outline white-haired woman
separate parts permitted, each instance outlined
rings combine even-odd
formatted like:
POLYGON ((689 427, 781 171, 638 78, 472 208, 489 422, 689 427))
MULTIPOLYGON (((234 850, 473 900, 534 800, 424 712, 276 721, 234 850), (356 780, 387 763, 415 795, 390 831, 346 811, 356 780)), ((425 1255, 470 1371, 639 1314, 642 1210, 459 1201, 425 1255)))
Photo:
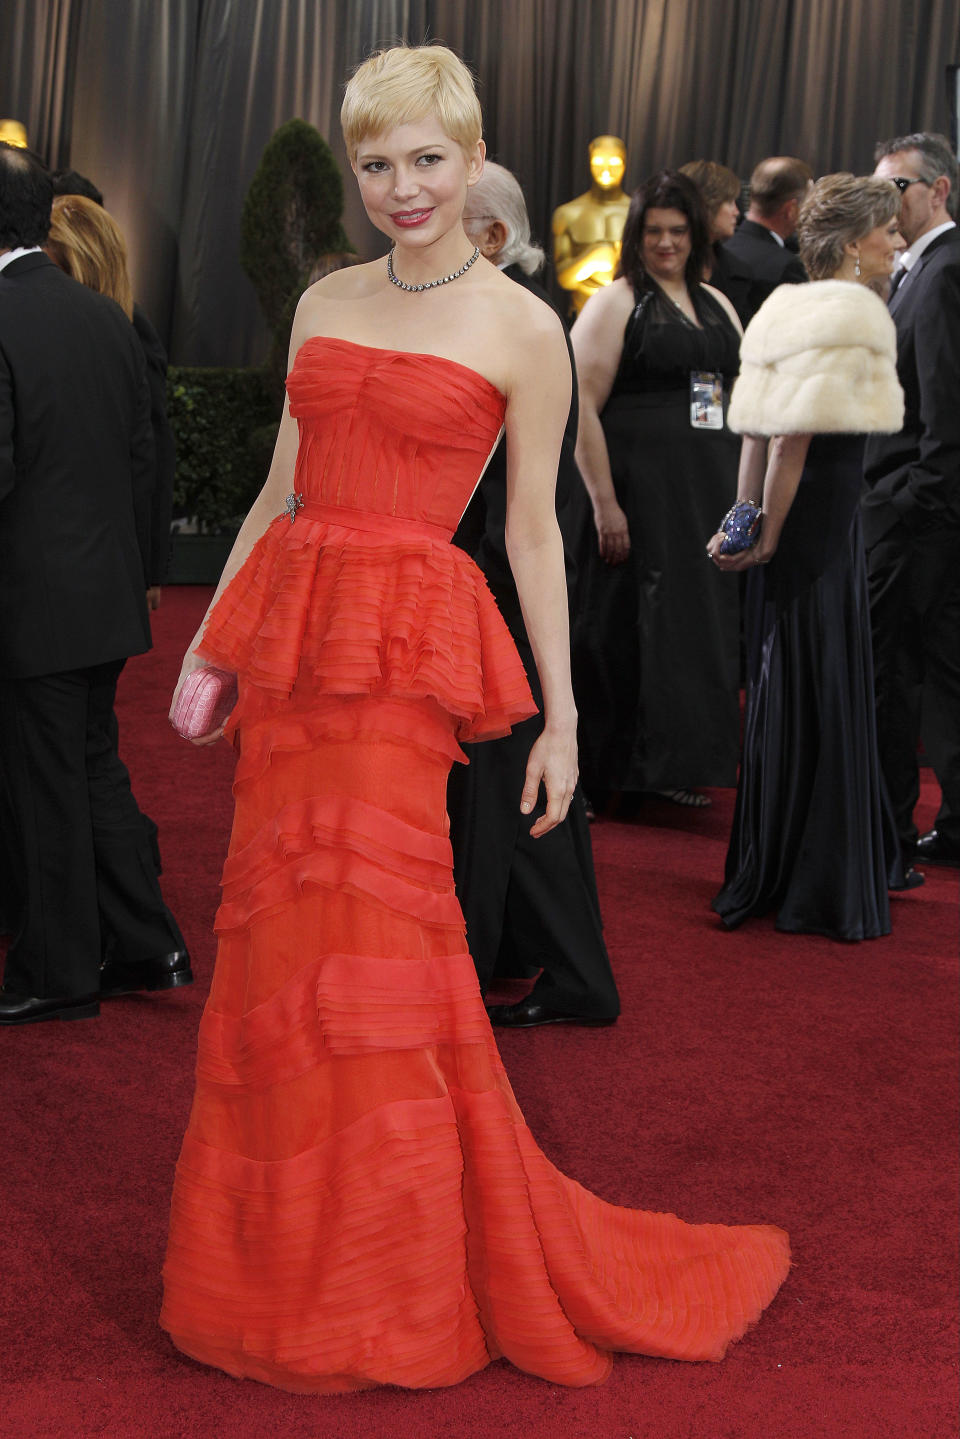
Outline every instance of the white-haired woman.
POLYGON ((518 268, 525 277, 533 277, 541 270, 545 261, 545 251, 532 241, 529 217, 523 192, 515 176, 506 167, 486 160, 481 178, 469 192, 463 216, 463 225, 467 234, 479 247, 482 254, 500 269, 518 268))
POLYGON ((730 426, 744 434, 737 499, 762 506, 762 528, 756 545, 736 554, 722 554, 723 532, 713 536, 707 550, 721 570, 747 569, 747 702, 737 802, 723 886, 713 906, 729 927, 774 910, 778 929, 854 941, 890 932, 889 888, 910 888, 923 878, 904 869, 878 764, 869 611, 859 511, 864 434, 897 432, 902 422, 903 399, 896 375, 896 332, 885 307, 871 288, 887 280, 903 240, 898 231, 899 193, 889 181, 838 174, 818 180, 799 214, 800 253, 813 285, 780 287, 765 303, 746 331, 730 412, 730 426))
POLYGON ((242 529, 217 599, 197 639, 202 660, 239 672, 239 701, 228 728, 239 739, 235 821, 217 921, 219 957, 201 1029, 195 1098, 173 1197, 162 1322, 185 1352, 228 1371, 303 1392, 452 1385, 500 1354, 557 1383, 597 1383, 610 1369, 609 1347, 715 1359, 771 1299, 788 1268, 785 1235, 770 1227, 699 1226, 608 1206, 552 1168, 522 1122, 484 1012, 453 886, 445 809, 446 775, 462 740, 494 736, 533 711, 523 667, 477 569, 449 538, 503 427, 509 444, 508 548, 544 694, 544 725, 530 752, 520 809, 533 813, 543 783, 547 801, 531 832, 543 835, 562 820, 577 777, 563 567, 552 490, 570 394, 569 362, 557 316, 482 260, 460 222, 467 194, 484 167, 480 112, 468 70, 440 46, 386 50, 364 63, 348 84, 342 112, 345 141, 368 215, 392 244, 387 258, 332 273, 304 294, 293 328, 287 406, 268 483, 242 529))
MULTIPOLYGON (((458 898, 463 908, 469 946, 483 992, 496 978, 538 975, 531 991, 519 1002, 488 1009, 493 1024, 515 1028, 561 1022, 606 1024, 619 1014, 619 998, 604 940, 584 798, 578 788, 564 824, 531 843, 526 822, 516 813, 515 794, 521 789, 526 755, 538 722, 534 717, 515 726, 510 736, 470 748, 468 766, 453 766, 447 791, 458 898)), ((505 543, 508 498, 506 445, 501 440, 453 539, 476 560, 506 621, 537 697, 536 668, 505 543)), ((535 277, 546 256, 532 241, 525 200, 517 179, 501 165, 486 161, 481 179, 468 191, 463 227, 487 259, 515 282, 551 304, 535 277)), ((572 399, 563 438, 557 474, 556 505, 571 591, 575 579, 574 548, 582 488, 575 457, 578 417, 575 370, 571 350, 572 399)))

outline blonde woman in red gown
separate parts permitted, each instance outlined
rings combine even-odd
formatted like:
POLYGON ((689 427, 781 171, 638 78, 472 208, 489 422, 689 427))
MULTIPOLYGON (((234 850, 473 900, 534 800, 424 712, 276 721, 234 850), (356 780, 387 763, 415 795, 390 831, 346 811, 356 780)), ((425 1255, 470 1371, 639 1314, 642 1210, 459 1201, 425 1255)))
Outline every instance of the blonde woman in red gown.
POLYGON ((612 1207, 559 1173, 537 1147, 519 1112, 486 1019, 455 896, 445 810, 446 776, 462 741, 497 736, 534 711, 525 676, 506 629, 472 560, 448 542, 504 426, 509 448, 508 547, 544 692, 544 728, 531 752, 521 809, 532 813, 542 784, 547 798, 535 834, 562 822, 576 778, 575 713, 570 689, 563 561, 552 496, 571 380, 567 352, 555 314, 476 255, 460 223, 467 190, 482 173, 481 119, 468 70, 446 48, 391 49, 367 61, 346 87, 344 136, 368 215, 391 242, 391 258, 329 275, 303 295, 293 330, 287 404, 269 477, 244 526, 183 672, 209 662, 238 672, 241 698, 226 728, 239 747, 235 821, 224 873, 216 970, 200 1033, 196 1095, 175 1179, 162 1323, 183 1352, 226 1371, 302 1392, 332 1392, 385 1384, 428 1388, 456 1383, 500 1355, 544 1379, 577 1386, 603 1381, 615 1349, 693 1360, 718 1359, 774 1296, 789 1267, 786 1235, 772 1226, 687 1225, 674 1216, 612 1207))

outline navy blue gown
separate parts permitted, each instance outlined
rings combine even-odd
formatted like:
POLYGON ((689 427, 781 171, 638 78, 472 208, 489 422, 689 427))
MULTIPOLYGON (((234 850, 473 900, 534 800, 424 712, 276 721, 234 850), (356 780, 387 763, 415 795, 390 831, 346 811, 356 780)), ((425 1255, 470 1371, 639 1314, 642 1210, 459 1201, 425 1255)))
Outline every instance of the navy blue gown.
POLYGON ((729 927, 774 910, 778 930, 816 933, 843 940, 858 940, 890 933, 889 888, 903 887, 902 859, 878 761, 869 606, 859 508, 863 441, 858 435, 814 436, 798 490, 771 562, 748 571, 746 595, 747 692, 742 761, 724 885, 712 905, 729 927))

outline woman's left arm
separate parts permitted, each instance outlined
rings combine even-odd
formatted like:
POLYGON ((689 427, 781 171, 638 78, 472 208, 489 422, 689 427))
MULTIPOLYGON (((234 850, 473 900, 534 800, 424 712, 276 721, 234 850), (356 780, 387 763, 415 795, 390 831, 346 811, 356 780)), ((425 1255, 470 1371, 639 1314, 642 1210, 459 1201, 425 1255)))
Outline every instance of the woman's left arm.
POLYGON ((570 363, 559 320, 543 307, 544 315, 525 333, 523 346, 518 345, 516 371, 510 382, 506 415, 507 477, 506 546, 544 698, 544 729, 531 749, 521 801, 522 813, 532 813, 542 781, 547 793, 547 810, 530 829, 534 838, 546 833, 565 818, 577 779, 576 712, 571 685, 567 595, 562 541, 556 515, 555 492, 561 441, 569 409, 572 383, 570 363))

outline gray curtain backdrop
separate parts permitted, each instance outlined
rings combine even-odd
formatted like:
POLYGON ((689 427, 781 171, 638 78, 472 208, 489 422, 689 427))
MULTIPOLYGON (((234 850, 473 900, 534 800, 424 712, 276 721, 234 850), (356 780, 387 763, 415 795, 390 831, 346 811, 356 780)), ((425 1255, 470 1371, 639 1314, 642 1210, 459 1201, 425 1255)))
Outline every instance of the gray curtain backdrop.
POLYGON ((53 166, 70 165, 95 179, 127 235, 136 292, 180 364, 256 364, 266 355, 266 334, 254 291, 238 265, 239 221, 243 198, 266 142, 279 124, 296 115, 315 124, 331 143, 347 177, 345 227, 365 258, 383 253, 386 244, 365 220, 349 176, 339 134, 338 113, 344 77, 374 48, 397 41, 443 40, 463 55, 478 77, 489 154, 518 173, 539 239, 548 241, 552 209, 588 187, 586 144, 595 133, 617 133, 628 143, 628 188, 657 167, 703 157, 727 163, 744 178, 763 155, 788 152, 806 158, 817 172, 871 169, 874 140, 914 129, 950 130, 945 65, 960 60, 960 0, 76 0, 74 0, 0 0, 0 115, 24 121, 33 147, 53 166))

